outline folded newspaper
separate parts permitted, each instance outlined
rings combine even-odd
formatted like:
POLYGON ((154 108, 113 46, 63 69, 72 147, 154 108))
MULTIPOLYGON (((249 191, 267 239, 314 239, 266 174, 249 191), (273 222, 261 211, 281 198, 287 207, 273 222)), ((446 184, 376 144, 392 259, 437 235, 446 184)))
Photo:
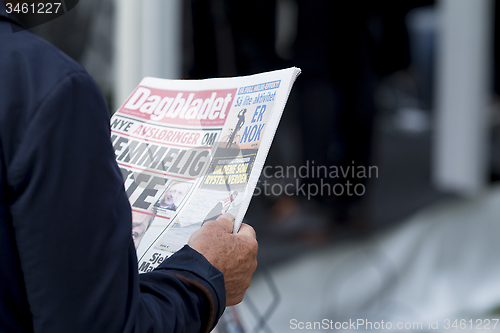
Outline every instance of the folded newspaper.
POLYGON ((124 185, 131 204, 133 220, 132 233, 137 252, 140 273, 151 271, 165 259, 185 245, 191 234, 207 221, 216 219, 220 215, 227 212, 235 216, 234 232, 238 231, 256 186, 272 141, 294 81, 300 73, 300 69, 294 67, 286 69, 242 77, 199 80, 169 80, 146 77, 111 119, 111 137, 119 167, 124 178, 124 185))

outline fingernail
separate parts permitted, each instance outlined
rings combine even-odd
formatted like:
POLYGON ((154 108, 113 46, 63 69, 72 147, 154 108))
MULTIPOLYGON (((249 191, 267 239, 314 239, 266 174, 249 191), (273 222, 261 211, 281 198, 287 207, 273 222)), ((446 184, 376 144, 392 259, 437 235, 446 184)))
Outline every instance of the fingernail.
POLYGON ((230 221, 234 221, 234 219, 235 219, 233 215, 228 213, 225 213, 220 216, 220 217, 224 218, 230 221))

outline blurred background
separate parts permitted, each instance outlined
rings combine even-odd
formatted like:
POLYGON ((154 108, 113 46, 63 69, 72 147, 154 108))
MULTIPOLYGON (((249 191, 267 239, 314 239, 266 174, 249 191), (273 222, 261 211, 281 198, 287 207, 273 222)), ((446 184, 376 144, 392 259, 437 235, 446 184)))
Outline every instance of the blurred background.
POLYGON ((368 331, 475 331, 481 329, 500 330, 500 265, 500 189, 496 183, 500 178, 500 105, 498 95, 500 2, 492 0, 407 0, 403 1, 265 0, 85 0, 64 16, 31 30, 82 64, 99 84, 113 113, 145 76, 192 79, 244 75, 293 66, 303 69, 294 86, 267 160, 268 174, 262 176, 244 222, 254 226, 260 243, 259 267, 243 303, 227 310, 217 329, 221 332, 289 332, 312 324, 310 331, 322 331, 322 319, 341 323, 360 320, 373 323, 356 328, 368 331), (298 177, 275 173, 280 167, 312 165, 374 171, 369 175, 349 173, 341 177, 298 177), (331 186, 351 184, 359 190, 356 195, 312 193, 306 189, 321 188, 325 182, 331 186), (295 195, 285 195, 280 189, 291 183, 295 195), (394 326, 375 328, 382 321, 394 326))

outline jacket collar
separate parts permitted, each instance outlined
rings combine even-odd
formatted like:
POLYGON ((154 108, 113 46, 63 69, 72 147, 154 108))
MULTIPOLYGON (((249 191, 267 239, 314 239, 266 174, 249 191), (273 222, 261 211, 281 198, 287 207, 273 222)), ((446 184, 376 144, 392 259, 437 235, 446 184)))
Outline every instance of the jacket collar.
POLYGON ((0 0, 0 21, 10 21, 8 22, 14 23, 20 26, 21 27, 23 27, 23 25, 16 19, 10 15, 7 14, 6 9, 6 5, 4 1, 2 0, 0 0))
POLYGON ((5 18, 9 18, 6 12, 6 8, 5 4, 3 0, 0 0, 0 17, 5 18))

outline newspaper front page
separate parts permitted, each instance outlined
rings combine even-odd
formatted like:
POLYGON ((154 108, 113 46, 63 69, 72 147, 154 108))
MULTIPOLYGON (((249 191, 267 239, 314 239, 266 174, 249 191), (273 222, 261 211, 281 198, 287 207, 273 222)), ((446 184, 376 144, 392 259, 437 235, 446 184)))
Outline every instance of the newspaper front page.
POLYGON ((293 83, 301 71, 297 67, 243 77, 200 80, 169 80, 145 77, 122 107, 111 117, 111 138, 117 161, 123 176, 125 189, 130 201, 133 219, 132 234, 137 251, 139 272, 144 273, 152 270, 168 257, 186 244, 191 234, 207 221, 215 219, 220 215, 227 212, 235 216, 234 232, 238 231, 251 199, 293 83))

